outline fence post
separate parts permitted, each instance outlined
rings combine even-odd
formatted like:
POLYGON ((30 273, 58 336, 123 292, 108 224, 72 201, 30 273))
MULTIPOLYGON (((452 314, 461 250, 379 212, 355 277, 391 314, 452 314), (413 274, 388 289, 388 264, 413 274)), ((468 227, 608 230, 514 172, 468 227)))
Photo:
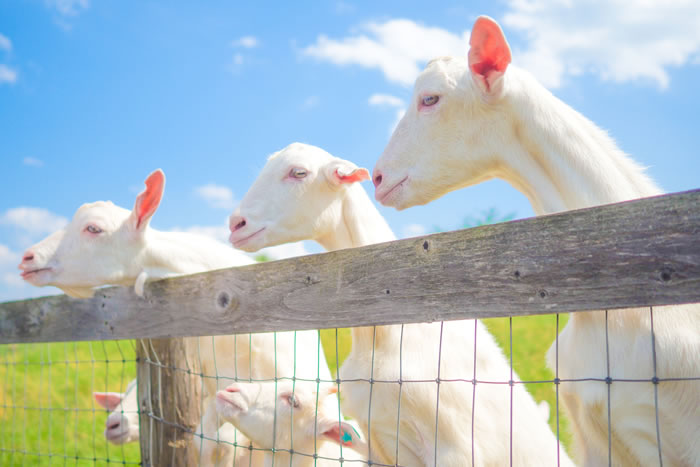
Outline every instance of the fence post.
POLYGON ((196 338, 170 338, 137 340, 138 376, 138 394, 140 413, 140 442, 142 465, 147 467, 168 466, 192 466, 200 464, 198 450, 192 440, 192 434, 200 421, 200 408, 202 393, 200 361, 197 357, 196 338))

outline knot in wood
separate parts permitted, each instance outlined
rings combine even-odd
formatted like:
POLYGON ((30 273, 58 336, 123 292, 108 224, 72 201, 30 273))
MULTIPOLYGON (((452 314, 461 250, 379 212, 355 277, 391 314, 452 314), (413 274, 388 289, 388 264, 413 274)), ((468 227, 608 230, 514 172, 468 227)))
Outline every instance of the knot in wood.
POLYGON ((662 268, 660 273, 660 277, 663 282, 667 282, 671 280, 672 279, 672 275, 674 271, 672 268, 668 267, 663 267, 665 268, 662 268))
POLYGON ((315 276, 311 275, 307 275, 306 277, 305 275, 304 283, 307 285, 312 285, 317 283, 321 281, 315 276))
POLYGON ((223 310, 229 309, 233 309, 237 308, 238 302, 235 295, 227 291, 221 291, 216 298, 216 303, 217 307, 223 310))

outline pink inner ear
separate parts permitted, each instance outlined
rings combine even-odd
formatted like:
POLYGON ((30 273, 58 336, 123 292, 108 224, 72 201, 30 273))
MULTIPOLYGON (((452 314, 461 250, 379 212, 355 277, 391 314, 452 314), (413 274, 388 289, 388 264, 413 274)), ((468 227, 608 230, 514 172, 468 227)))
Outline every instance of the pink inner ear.
MULTIPOLYGON (((488 80, 491 74, 495 72, 499 76, 503 74, 511 61, 511 54, 509 46, 500 27, 495 21, 490 18, 482 16, 477 19, 471 33, 469 54, 468 56, 470 69, 476 74, 482 76, 488 80)), ((487 82, 484 84, 491 84, 487 82)))
POLYGON ((336 168, 335 175, 340 183, 351 183, 364 181, 370 179, 370 175, 368 170, 364 168, 357 168, 349 174, 345 175, 341 175, 336 168))
POLYGON ((106 409, 111 411, 115 409, 121 402, 123 397, 120 393, 106 392, 94 392, 93 394, 96 402, 101 406, 106 409))
POLYGON ((165 179, 163 172, 159 169, 148 176, 145 182, 146 186, 146 190, 137 197, 135 205, 135 211, 137 218, 137 222, 136 229, 140 228, 145 219, 149 219, 155 212, 161 200, 163 194, 165 179))

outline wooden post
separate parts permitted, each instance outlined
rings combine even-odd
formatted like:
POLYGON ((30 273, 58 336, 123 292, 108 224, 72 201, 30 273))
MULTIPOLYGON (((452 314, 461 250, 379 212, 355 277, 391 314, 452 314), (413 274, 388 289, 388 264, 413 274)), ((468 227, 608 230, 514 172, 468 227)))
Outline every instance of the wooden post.
POLYGON ((147 467, 168 466, 190 466, 199 465, 199 453, 192 441, 193 433, 200 421, 200 407, 202 394, 201 369, 195 345, 197 339, 187 338, 170 338, 166 339, 146 339, 137 341, 138 373, 138 393, 140 413, 140 441, 142 465, 147 467))

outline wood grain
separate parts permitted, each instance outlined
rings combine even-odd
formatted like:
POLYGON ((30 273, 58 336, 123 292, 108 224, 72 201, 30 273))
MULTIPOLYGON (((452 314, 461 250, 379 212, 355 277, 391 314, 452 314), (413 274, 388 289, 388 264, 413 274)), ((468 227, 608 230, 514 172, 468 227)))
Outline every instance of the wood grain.
POLYGON ((192 433, 200 422, 202 393, 201 378, 197 375, 201 373, 195 339, 148 339, 138 342, 137 348, 138 368, 138 395, 140 414, 141 466, 188 466, 199 465, 199 451, 192 440, 192 433))
POLYGON ((700 302, 700 190, 593 208, 327 253, 164 280, 147 285, 145 299, 137 298, 129 288, 101 288, 93 299, 78 300, 60 296, 0 304, 0 343, 91 340, 228 334, 508 316, 700 302))

